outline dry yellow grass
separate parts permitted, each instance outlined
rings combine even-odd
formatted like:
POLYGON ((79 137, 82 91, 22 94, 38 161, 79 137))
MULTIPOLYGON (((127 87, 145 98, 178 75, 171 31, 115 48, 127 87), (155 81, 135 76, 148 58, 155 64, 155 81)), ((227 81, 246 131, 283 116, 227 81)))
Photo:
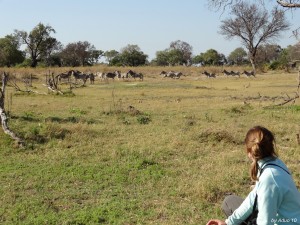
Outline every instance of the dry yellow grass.
MULTIPOLYGON (((297 159, 299 148, 296 137, 299 132, 299 99, 292 105, 275 107, 286 95, 293 96, 298 84, 296 73, 285 74, 281 72, 260 74, 255 78, 227 78, 220 74, 216 79, 209 79, 200 73, 206 68, 175 67, 175 68, 140 67, 132 69, 145 75, 144 81, 104 81, 96 80, 95 84, 73 89, 73 95, 58 95, 48 92, 43 84, 45 69, 14 71, 18 73, 34 73, 39 79, 34 81, 32 89, 38 93, 17 93, 12 87, 8 87, 7 96, 12 96, 11 100, 7 99, 10 105, 10 126, 22 136, 27 138, 27 149, 16 149, 7 136, 1 133, 0 151, 1 159, 0 221, 4 224, 173 224, 204 224, 211 217, 224 217, 219 207, 226 193, 236 193, 243 196, 248 193, 250 184, 248 173, 249 164, 244 152, 243 139, 247 129, 260 123, 275 132, 280 156, 292 170, 296 183, 300 187, 299 161, 297 159), (159 77, 162 70, 172 70, 181 71, 186 75, 177 80, 159 77)), ((91 72, 120 70, 124 72, 130 68, 90 67, 91 72)), ((52 69, 56 74, 69 68, 52 69)), ((61 89, 68 90, 67 84, 61 89)), ((214 69, 222 72, 222 67, 214 69)))

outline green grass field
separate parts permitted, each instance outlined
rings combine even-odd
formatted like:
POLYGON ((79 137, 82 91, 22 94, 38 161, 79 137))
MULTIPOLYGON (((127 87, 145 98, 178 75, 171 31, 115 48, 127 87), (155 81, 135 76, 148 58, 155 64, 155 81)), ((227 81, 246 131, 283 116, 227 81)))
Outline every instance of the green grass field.
MULTIPOLYGON (((177 80, 159 77, 159 73, 163 68, 150 68, 145 67, 136 69, 144 73, 145 81, 102 81, 96 80, 95 84, 73 89, 71 94, 60 95, 49 92, 43 84, 45 79, 43 69, 27 72, 37 74, 31 89, 37 93, 16 92, 12 86, 7 87, 6 110, 9 115, 9 127, 26 141, 26 148, 18 148, 6 133, 0 132, 0 224, 7 224, 158 224, 204 224, 211 218, 225 218, 219 207, 226 194, 235 193, 241 196, 246 196, 250 189, 249 166, 243 143, 244 137, 249 128, 255 125, 264 125, 275 133, 279 155, 292 171, 297 187, 300 188, 299 152, 300 148, 296 136, 300 131, 300 108, 299 99, 293 104, 276 106, 284 101, 287 96, 294 97, 297 90, 298 80, 298 73, 271 72, 258 74, 256 78, 225 78, 221 74, 215 79, 209 79, 200 74, 201 69, 175 68, 183 71, 186 76, 177 80)), ((25 71, 10 72, 21 74, 25 71)), ((24 89, 21 83, 19 88, 24 89)), ((68 88, 62 85, 63 90, 68 88)))

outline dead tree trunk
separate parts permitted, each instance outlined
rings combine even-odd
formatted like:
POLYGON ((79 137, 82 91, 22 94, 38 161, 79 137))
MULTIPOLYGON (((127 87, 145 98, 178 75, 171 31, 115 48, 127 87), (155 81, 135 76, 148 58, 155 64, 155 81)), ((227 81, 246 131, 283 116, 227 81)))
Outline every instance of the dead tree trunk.
POLYGON ((49 90, 53 92, 56 92, 60 94, 62 94, 64 93, 60 91, 58 85, 58 78, 54 76, 54 74, 53 72, 50 76, 50 72, 49 70, 49 75, 46 74, 46 85, 48 89, 49 90))
POLYGON ((9 129, 7 122, 7 117, 5 111, 4 105, 5 101, 5 90, 8 78, 8 74, 4 72, 3 77, 2 83, 2 87, 0 91, 0 115, 2 127, 5 133, 11 136, 11 138, 15 140, 17 143, 19 147, 24 147, 25 144, 23 140, 17 136, 14 132, 9 129))

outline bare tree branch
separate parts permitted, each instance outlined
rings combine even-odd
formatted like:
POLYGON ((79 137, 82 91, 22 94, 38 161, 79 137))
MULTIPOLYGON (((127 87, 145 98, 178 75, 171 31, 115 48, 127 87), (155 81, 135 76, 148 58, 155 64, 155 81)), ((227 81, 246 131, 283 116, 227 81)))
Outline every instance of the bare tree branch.
MULTIPOLYGON (((242 2, 242 0, 207 0, 210 7, 215 9, 217 10, 221 10, 222 8, 223 12, 227 7, 231 7, 242 2)), ((284 0, 277 0, 275 1, 273 0, 275 5, 275 3, 280 6, 287 8, 300 8, 300 0, 292 0, 288 1, 284 0)), ((262 4, 260 5, 265 5, 264 0, 251 0, 253 1, 248 1, 249 3, 252 2, 256 2, 262 4)))
POLYGON ((288 29, 290 24, 287 22, 283 11, 275 8, 269 16, 267 9, 262 9, 258 6, 254 4, 249 4, 245 1, 241 1, 240 3, 233 6, 231 11, 231 15, 235 18, 231 18, 221 21, 220 34, 224 35, 226 38, 230 39, 234 37, 237 37, 241 39, 242 43, 247 49, 249 53, 249 58, 253 68, 254 74, 256 69, 256 56, 257 50, 260 44, 261 44, 279 37, 280 33, 288 29))
POLYGON ((277 0, 277 3, 283 7, 290 8, 300 8, 300 3, 296 3, 299 1, 294 1, 286 2, 288 1, 277 0))
MULTIPOLYGON (((58 81, 57 77, 54 77, 54 73, 51 74, 52 75, 48 74, 50 75, 46 75, 46 82, 45 87, 46 85, 49 91, 50 89, 50 91, 58 93, 63 95, 63 92, 60 91, 58 85, 58 81)), ((50 73, 50 71, 48 72, 50 73)))
MULTIPOLYGON (((238 4, 239 4, 244 0, 207 0, 209 8, 214 11, 221 11, 221 15, 222 14, 227 10, 225 9, 230 9, 234 7, 238 4)), ((300 8, 300 0, 288 0, 290 1, 284 0, 270 0, 268 1, 273 3, 273 5, 277 6, 291 10, 294 10, 300 8)), ((249 0, 248 3, 255 3, 259 4, 263 7, 267 6, 266 5, 264 0, 249 0)), ((299 37, 299 32, 300 28, 298 28, 292 31, 294 37, 298 39, 299 37)))

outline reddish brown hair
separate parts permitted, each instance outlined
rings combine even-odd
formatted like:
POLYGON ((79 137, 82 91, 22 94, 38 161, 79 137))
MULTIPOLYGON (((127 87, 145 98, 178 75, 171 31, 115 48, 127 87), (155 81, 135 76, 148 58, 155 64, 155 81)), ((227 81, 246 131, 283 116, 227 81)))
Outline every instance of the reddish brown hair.
POLYGON ((255 181, 258 180, 257 174, 258 172, 258 160, 265 158, 270 156, 277 157, 277 154, 275 150, 275 138, 271 131, 270 131, 264 127, 260 126, 255 126, 248 131, 246 135, 245 141, 246 149, 247 153, 250 153, 253 159, 253 161, 251 165, 250 176, 251 174, 251 179, 255 181))

